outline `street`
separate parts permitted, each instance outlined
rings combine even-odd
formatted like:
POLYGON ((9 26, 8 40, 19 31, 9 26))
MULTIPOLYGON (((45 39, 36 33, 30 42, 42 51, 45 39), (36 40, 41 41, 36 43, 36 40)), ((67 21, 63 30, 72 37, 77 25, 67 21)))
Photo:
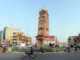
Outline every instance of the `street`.
MULTIPOLYGON (((32 59, 28 57, 25 58, 25 60, 80 60, 80 52, 76 52, 66 53, 52 53, 48 52, 50 53, 41 53, 37 54, 36 58, 32 59)), ((8 53, 1 53, 0 51, 0 60, 23 60, 19 57, 21 57, 21 55, 25 54, 20 52, 8 53)))

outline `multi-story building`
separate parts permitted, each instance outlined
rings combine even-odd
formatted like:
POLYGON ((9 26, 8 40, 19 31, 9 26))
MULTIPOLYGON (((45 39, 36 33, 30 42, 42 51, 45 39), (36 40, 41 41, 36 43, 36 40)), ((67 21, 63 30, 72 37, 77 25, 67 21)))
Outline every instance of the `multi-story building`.
POLYGON ((59 42, 59 47, 66 47, 67 44, 64 42, 59 42))
POLYGON ((20 46, 23 42, 24 43, 26 44, 25 40, 25 36, 24 33, 19 30, 13 28, 7 27, 6 26, 3 30, 3 31, 0 32, 0 40, 1 44, 14 45, 20 46))
POLYGON ((55 41, 56 40, 55 42, 55 46, 59 46, 59 42, 60 42, 57 38, 56 36, 55 39, 56 37, 55 41))
POLYGON ((0 45, 2 43, 3 37, 3 31, 0 31, 0 45))
POLYGON ((32 40, 31 37, 26 37, 25 35, 25 40, 24 41, 26 42, 27 46, 28 44, 32 44, 32 40))
POLYGON ((68 39, 68 43, 70 46, 74 46, 75 43, 74 39, 78 38, 76 37, 78 36, 70 36, 68 39))
POLYGON ((16 31, 13 33, 13 44, 18 45, 19 45, 24 42, 24 34, 22 32, 16 31))
POLYGON ((12 44, 13 40, 13 34, 15 30, 16 32, 16 29, 7 27, 5 27, 3 31, 3 39, 7 41, 8 44, 12 44))
POLYGON ((71 46, 73 46, 77 44, 80 44, 80 34, 77 36, 70 36, 68 39, 68 44, 71 46))
POLYGON ((13 35, 13 44, 15 44, 16 46, 18 39, 19 41, 18 33, 19 32, 14 32, 13 35))

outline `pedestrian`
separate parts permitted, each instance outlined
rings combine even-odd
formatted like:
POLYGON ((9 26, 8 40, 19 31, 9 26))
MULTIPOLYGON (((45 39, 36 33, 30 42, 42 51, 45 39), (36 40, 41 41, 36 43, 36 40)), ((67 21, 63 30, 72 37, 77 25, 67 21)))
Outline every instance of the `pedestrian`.
POLYGON ((77 47, 75 47, 75 52, 77 52, 77 47))
POLYGON ((80 47, 79 45, 79 49, 80 51, 80 47))
POLYGON ((49 46, 51 49, 52 47, 52 45, 50 41, 49 46))
POLYGON ((31 46, 30 48, 30 52, 27 53, 28 55, 29 56, 34 54, 33 48, 31 46))
POLYGON ((6 47, 3 47, 2 49, 2 53, 6 53, 6 47))
POLYGON ((66 47, 64 47, 64 52, 66 52, 66 47))
POLYGON ((68 47, 67 50, 67 52, 71 52, 70 47, 68 47))

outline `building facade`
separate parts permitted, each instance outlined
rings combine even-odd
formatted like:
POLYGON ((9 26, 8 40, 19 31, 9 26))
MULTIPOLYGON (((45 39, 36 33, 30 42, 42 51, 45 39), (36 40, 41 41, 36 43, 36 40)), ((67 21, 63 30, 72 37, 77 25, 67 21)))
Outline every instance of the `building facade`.
POLYGON ((2 43, 3 37, 3 31, 0 31, 0 45, 2 43))
POLYGON ((13 42, 11 42, 15 45, 21 45, 19 44, 24 43, 24 36, 23 32, 17 31, 13 33, 13 42))
MULTIPOLYGON (((18 30, 14 28, 9 27, 5 27, 2 32, 1 30, 0 33, 0 42, 1 44, 12 45, 20 46, 22 43, 25 43, 25 46, 26 44, 25 40, 26 40, 24 33, 19 30, 18 30)), ((26 39, 29 40, 29 39, 30 38, 26 39)))
POLYGON ((25 35, 25 40, 24 40, 26 43, 28 45, 32 44, 32 40, 31 37, 26 37, 25 35))
POLYGON ((70 46, 74 46, 75 43, 74 39, 78 38, 76 37, 78 36, 70 36, 68 39, 68 43, 70 46))
POLYGON ((75 45, 80 44, 80 34, 77 36, 70 36, 68 39, 68 43, 70 46, 74 46, 75 45))

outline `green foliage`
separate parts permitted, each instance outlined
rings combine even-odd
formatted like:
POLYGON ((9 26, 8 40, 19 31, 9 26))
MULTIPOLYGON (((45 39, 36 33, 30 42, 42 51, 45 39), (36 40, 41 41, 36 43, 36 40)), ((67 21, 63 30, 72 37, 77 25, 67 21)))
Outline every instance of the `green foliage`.
POLYGON ((21 48, 17 47, 13 50, 19 52, 24 52, 28 50, 25 48, 21 48))
POLYGON ((43 49, 47 52, 53 52, 53 49, 51 48, 45 48, 43 49))

